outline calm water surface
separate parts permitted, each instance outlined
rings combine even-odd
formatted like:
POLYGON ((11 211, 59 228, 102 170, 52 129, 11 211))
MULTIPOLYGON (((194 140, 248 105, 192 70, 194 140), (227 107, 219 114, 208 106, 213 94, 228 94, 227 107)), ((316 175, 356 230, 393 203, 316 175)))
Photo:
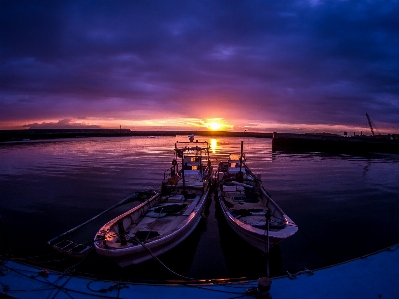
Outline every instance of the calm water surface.
MULTIPOLYGON (((178 278, 155 260, 121 269, 111 260, 92 253, 80 260, 54 253, 45 243, 50 239, 85 221, 137 191, 147 189, 159 189, 164 171, 171 165, 175 140, 186 141, 186 136, 151 138, 137 137, 80 139, 0 144, 0 249, 2 254, 10 254, 22 260, 61 270, 73 269, 77 272, 108 278, 131 280, 157 280, 178 278)), ((271 273, 275 276, 308 268, 312 269, 343 261, 367 254, 399 242, 399 155, 375 154, 367 156, 338 155, 332 156, 319 153, 299 154, 272 152, 271 139, 245 138, 216 138, 207 140, 211 143, 213 161, 217 162, 223 154, 239 152, 242 139, 248 163, 252 171, 261 175, 265 187, 280 206, 299 225, 299 232, 272 249, 271 273)), ((173 250, 161 256, 162 262, 174 271, 188 277, 198 278, 243 277, 255 278, 265 274, 265 257, 234 234, 220 215, 217 203, 210 197, 207 215, 193 235, 173 250)), ((95 233, 104 223, 132 206, 127 205, 116 209, 78 231, 74 237, 84 242, 92 240, 95 233)))

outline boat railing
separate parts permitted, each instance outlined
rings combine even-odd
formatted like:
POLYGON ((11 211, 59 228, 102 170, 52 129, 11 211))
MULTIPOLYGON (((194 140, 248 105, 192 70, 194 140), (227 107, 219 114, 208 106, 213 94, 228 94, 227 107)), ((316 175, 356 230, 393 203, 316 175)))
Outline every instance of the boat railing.
POLYGON ((209 145, 207 141, 200 142, 196 141, 197 142, 176 142, 175 146, 175 150, 178 155, 188 155, 193 152, 195 156, 198 156, 209 157, 209 149, 210 149, 209 145))
POLYGON ((164 176, 164 181, 170 178, 174 178, 174 177, 178 176, 178 172, 177 174, 175 166, 171 166, 171 167, 166 170, 165 169, 164 176))
POLYGON ((210 164, 206 164, 208 165, 204 166, 204 169, 202 173, 202 177, 204 180, 204 177, 208 177, 210 179, 212 175, 212 168, 210 164))
POLYGON ((172 169, 174 169, 173 165, 172 167, 171 167, 166 170, 165 169, 164 176, 164 180, 165 180, 170 177, 171 177, 172 169))

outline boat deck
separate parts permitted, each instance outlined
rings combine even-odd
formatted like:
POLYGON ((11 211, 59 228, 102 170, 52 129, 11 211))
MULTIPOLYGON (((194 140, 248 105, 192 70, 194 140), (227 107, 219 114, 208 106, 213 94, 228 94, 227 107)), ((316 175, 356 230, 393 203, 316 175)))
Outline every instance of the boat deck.
POLYGON ((219 187, 218 194, 224 216, 227 221, 240 236, 254 246, 260 249, 264 247, 261 238, 263 238, 267 229, 271 232, 276 233, 273 237, 274 244, 295 233, 297 230, 296 226, 287 227, 288 218, 271 198, 263 187, 261 183, 240 158, 234 157, 231 154, 228 162, 220 162, 218 169, 218 181, 219 187), (270 211, 270 222, 268 227, 266 216, 270 211))
MULTIPOLYGON (((204 182, 202 177, 200 171, 196 170, 185 170, 184 173, 184 183, 186 187, 202 188, 204 186, 204 182)), ((183 188, 183 178, 180 178, 177 183, 177 187, 183 188)))
MULTIPOLYGON (((252 215, 257 216, 262 215, 264 216, 268 209, 265 202, 259 197, 252 195, 245 194, 244 192, 238 192, 222 191, 221 194, 223 196, 225 205, 227 209, 232 211, 235 210, 248 210, 252 212, 252 215)), ((284 214, 278 214, 274 215, 282 219, 284 218, 284 214)), ((273 213, 273 206, 271 206, 272 211, 273 213)))
POLYGON ((267 208, 261 201, 257 202, 245 202, 245 194, 238 192, 221 192, 224 197, 224 204, 228 210, 233 214, 235 218, 246 224, 256 227, 263 227, 266 222, 266 217, 267 208))
MULTIPOLYGON (((170 232, 177 227, 192 213, 199 202, 201 198, 201 195, 192 194, 188 200, 182 195, 173 195, 163 200, 162 203, 154 208, 140 219, 137 223, 132 223, 132 225, 126 229, 126 238, 129 243, 137 243, 136 238, 143 242, 160 237, 170 232), (176 211, 170 211, 171 206, 176 211)), ((123 248, 129 245, 122 245, 118 236, 117 230, 117 226, 114 226, 112 231, 108 232, 106 236, 107 246, 111 249, 123 248)))

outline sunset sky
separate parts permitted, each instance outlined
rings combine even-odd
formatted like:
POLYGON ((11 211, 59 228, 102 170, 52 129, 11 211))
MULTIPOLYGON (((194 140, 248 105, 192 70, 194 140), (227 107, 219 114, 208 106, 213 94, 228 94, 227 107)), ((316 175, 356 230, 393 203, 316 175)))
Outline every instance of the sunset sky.
POLYGON ((0 129, 59 128, 122 128, 135 130, 216 129, 237 131, 320 132, 340 133, 344 131, 370 133, 366 116, 367 112, 379 132, 399 133, 399 1, 288 1, 84 1, 19 1, 0 0, 0 129))

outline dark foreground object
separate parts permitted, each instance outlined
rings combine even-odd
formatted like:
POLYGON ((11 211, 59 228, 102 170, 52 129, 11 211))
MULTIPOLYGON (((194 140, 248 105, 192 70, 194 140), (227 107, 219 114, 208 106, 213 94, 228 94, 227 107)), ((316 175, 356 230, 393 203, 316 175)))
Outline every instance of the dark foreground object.
POLYGON ((67 298, 84 299, 107 298, 135 298, 139 299, 154 298, 194 298, 222 299, 233 298, 271 298, 275 299, 286 298, 294 299, 333 298, 347 299, 360 298, 364 299, 387 298, 399 298, 399 289, 397 285, 399 254, 398 245, 394 245, 380 252, 330 267, 318 270, 309 270, 283 277, 274 278, 268 281, 264 279, 244 281, 237 281, 226 279, 220 280, 178 281, 166 283, 159 282, 155 284, 125 282, 121 280, 115 281, 101 280, 58 272, 24 264, 10 260, 3 259, 0 269, 4 274, 0 275, 0 298, 18 298, 22 299, 39 298, 49 298, 60 299, 67 298), (272 281, 274 286, 269 288, 272 281), (252 292, 248 292, 248 288, 252 289, 252 292))
POLYGON ((337 135, 302 134, 273 133, 272 147, 273 151, 285 151, 294 152, 298 151, 319 152, 344 153, 364 153, 375 152, 399 154, 399 137, 395 135, 377 136, 373 137, 369 136, 364 136, 345 137, 337 135))

